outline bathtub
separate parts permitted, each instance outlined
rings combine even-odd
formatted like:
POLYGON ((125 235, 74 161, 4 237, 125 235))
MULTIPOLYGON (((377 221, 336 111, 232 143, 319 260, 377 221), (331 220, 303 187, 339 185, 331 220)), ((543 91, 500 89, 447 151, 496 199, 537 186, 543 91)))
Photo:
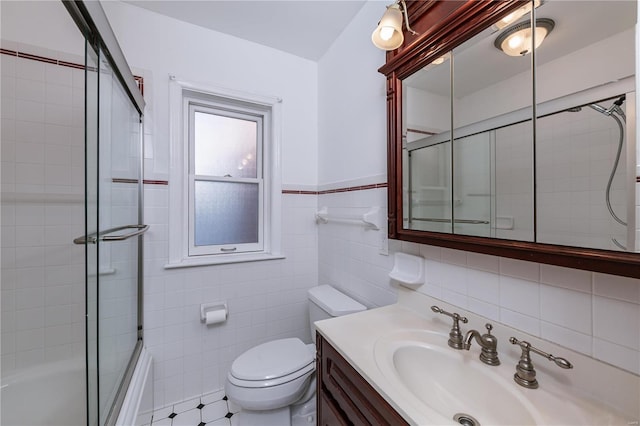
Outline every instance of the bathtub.
POLYGON ((45 364, 34 367, 2 379, 0 400, 2 405, 0 423, 4 426, 65 426, 86 425, 86 384, 84 359, 74 359, 45 364))

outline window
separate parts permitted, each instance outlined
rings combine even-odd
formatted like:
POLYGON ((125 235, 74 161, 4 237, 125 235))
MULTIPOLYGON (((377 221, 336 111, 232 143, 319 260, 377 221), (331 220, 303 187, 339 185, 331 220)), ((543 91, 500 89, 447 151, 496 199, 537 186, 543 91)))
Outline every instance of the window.
POLYGON ((276 157, 279 150, 279 99, 247 94, 223 89, 206 89, 172 79, 170 95, 171 150, 169 240, 169 268, 175 267, 262 260, 280 258, 280 179, 279 162, 276 157))

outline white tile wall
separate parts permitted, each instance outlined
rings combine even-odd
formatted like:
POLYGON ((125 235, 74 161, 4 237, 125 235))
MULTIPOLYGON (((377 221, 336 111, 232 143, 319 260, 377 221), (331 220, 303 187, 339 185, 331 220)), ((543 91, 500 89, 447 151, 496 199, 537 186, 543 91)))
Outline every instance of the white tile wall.
MULTIPOLYGON (((381 238, 386 231, 384 229, 379 231, 368 229, 356 223, 331 222, 318 225, 319 264, 319 284, 329 284, 340 289, 370 307, 388 305, 397 299, 395 288, 391 286, 387 275, 393 265, 393 256, 384 256, 379 254, 381 246, 381 238)), ((318 206, 326 206, 335 214, 355 215, 363 213, 373 206, 381 206, 382 218, 386 218, 386 188, 359 191, 324 194, 318 197, 318 206)))
POLYGON ((83 71, 2 54, 0 58, 2 73, 2 120, 1 155, 2 165, 2 376, 9 375, 20 369, 73 356, 84 357, 84 250, 72 244, 72 239, 83 233, 84 166, 82 161, 71 163, 72 157, 82 160, 84 133, 82 125, 83 110, 73 107, 73 93, 72 78, 83 80, 83 71))
POLYGON ((231 362, 246 349, 269 340, 286 337, 298 337, 310 343, 307 310, 307 289, 318 284, 317 249, 317 234, 315 220, 317 195, 282 195, 283 252, 287 258, 282 260, 164 270, 167 259, 168 188, 162 185, 145 185, 145 221, 152 226, 145 236, 144 332, 146 345, 154 359, 154 406, 161 407, 223 388, 231 362), (200 322, 199 304, 224 300, 229 306, 229 319, 221 325, 207 326, 200 322))
MULTIPOLYGON (((640 280, 455 250, 395 241, 390 241, 390 257, 378 254, 378 237, 357 227, 329 223, 318 227, 320 281, 343 289, 369 306, 379 306, 395 302, 394 285, 387 276, 392 264, 392 253, 398 251, 420 255, 425 258, 427 282, 416 291, 435 297, 493 320, 516 328, 528 334, 542 338, 640 375, 640 280)), ((371 190, 319 195, 319 205, 348 210, 374 203, 386 206, 386 189, 371 190)))

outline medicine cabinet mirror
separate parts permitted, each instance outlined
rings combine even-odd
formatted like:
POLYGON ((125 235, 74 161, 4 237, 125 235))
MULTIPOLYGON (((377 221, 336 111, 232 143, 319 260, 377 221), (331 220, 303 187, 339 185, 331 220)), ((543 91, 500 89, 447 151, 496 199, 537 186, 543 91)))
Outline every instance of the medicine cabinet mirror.
POLYGON ((640 278, 640 231, 636 196, 637 176, 635 89, 635 29, 637 9, 636 1, 588 1, 537 0, 530 1, 407 1, 409 18, 417 36, 405 31, 405 42, 399 49, 387 53, 387 63, 379 70, 387 76, 388 121, 389 233, 390 238, 640 278), (534 21, 537 48, 525 55, 520 46, 509 56, 507 35, 518 30, 530 31, 534 21))

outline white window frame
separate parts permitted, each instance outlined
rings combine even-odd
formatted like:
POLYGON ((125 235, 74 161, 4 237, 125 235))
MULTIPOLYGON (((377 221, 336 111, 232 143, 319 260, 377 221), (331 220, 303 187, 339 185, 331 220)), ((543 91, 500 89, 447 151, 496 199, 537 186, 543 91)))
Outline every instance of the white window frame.
POLYGON ((230 253, 262 252, 264 248, 264 198, 265 200, 263 169, 263 143, 270 138, 263 138, 263 132, 268 132, 268 125, 264 126, 263 122, 269 120, 270 113, 240 106, 234 106, 234 110, 228 110, 228 103, 223 104, 216 102, 206 101, 188 96, 184 96, 185 123, 189 123, 187 130, 189 148, 188 152, 189 208, 195 208, 195 185, 196 181, 257 184, 259 193, 258 214, 258 241, 254 243, 195 246, 195 215, 190 211, 188 216, 189 228, 188 236, 189 240, 189 256, 216 255, 230 253), (252 121, 256 123, 257 132, 256 137, 257 170, 256 178, 245 178, 202 175, 195 175, 195 116, 196 112, 252 121))
POLYGON ((281 144, 281 98, 247 93, 230 89, 200 85, 170 77, 169 90, 169 134, 171 150, 170 155, 169 184, 169 221, 168 225, 169 253, 166 269, 185 267, 278 259, 284 258, 281 252, 281 164, 280 160, 281 144), (190 173, 191 168, 189 123, 191 108, 220 109, 228 109, 230 104, 237 110, 252 110, 262 116, 262 122, 264 139, 262 155, 262 188, 263 194, 259 217, 262 227, 262 247, 245 247, 246 251, 238 250, 228 253, 218 247, 209 252, 193 246, 193 220, 190 220, 190 208, 193 204, 193 189, 196 180, 210 180, 205 176, 197 176, 190 173))

